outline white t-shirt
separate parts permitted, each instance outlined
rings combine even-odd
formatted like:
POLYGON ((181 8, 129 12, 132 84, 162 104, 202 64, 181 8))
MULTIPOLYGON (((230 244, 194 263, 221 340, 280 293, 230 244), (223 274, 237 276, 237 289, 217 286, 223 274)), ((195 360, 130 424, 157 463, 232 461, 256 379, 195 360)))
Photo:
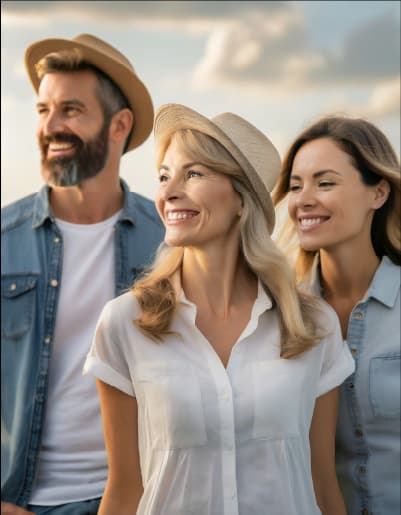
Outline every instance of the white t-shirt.
POLYGON ((165 337, 163 343, 155 343, 140 332, 132 322, 139 315, 139 306, 132 293, 127 293, 108 303, 102 313, 91 350, 86 361, 84 371, 137 398, 140 460, 144 491, 136 515, 187 515, 191 513, 206 515, 320 515, 315 498, 311 475, 309 431, 316 398, 340 384, 354 369, 354 361, 347 347, 342 341, 338 320, 331 308, 327 307, 327 326, 332 334, 311 350, 293 359, 281 359, 277 313, 260 283, 249 323, 234 346, 226 369, 211 345, 195 326, 196 306, 187 300, 182 291, 171 329, 179 334, 165 337))
POLYGON ((114 234, 113 227, 119 216, 119 212, 108 219, 96 224, 73 224, 57 220, 63 239, 63 254, 62 275, 51 359, 47 405, 37 477, 29 504, 53 505, 99 497, 103 494, 107 473, 107 458, 104 446, 100 407, 94 378, 82 377, 82 368, 91 343, 99 315, 106 302, 114 297, 114 234))

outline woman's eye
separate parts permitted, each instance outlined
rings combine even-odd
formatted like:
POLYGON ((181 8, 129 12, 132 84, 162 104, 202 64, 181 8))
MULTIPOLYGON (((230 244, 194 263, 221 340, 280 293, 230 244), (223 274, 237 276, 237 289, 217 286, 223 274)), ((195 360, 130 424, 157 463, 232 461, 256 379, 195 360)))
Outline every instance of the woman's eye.
POLYGON ((334 182, 325 180, 326 181, 320 181, 319 186, 324 187, 330 187, 335 185, 335 183, 334 182))
POLYGON ((289 187, 289 191, 293 192, 295 191, 299 191, 300 189, 300 185, 298 184, 291 184, 289 187))
POLYGON ((187 177, 190 178, 195 177, 199 177, 203 176, 203 174, 194 170, 189 170, 187 173, 187 177))

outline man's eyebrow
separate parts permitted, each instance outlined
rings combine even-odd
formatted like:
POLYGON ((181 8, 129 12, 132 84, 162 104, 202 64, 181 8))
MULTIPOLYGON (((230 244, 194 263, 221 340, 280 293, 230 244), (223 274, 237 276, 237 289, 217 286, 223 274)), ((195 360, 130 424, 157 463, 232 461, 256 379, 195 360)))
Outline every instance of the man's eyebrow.
MULTIPOLYGON (((81 100, 77 99, 70 99, 68 100, 62 101, 61 104, 63 106, 74 106, 85 107, 85 105, 81 100)), ((48 104, 45 102, 38 102, 36 105, 37 108, 42 107, 46 107, 48 104)))

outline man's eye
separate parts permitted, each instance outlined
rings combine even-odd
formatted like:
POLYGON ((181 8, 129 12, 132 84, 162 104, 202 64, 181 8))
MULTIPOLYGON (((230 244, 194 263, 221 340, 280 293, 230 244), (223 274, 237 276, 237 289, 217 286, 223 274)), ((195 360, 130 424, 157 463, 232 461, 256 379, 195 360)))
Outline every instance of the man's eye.
POLYGON ((69 114, 73 114, 79 111, 78 110, 76 107, 72 106, 67 106, 65 109, 65 113, 69 114))
POLYGON ((166 182, 168 180, 168 176, 164 174, 160 174, 162 175, 159 175, 159 182, 166 182))

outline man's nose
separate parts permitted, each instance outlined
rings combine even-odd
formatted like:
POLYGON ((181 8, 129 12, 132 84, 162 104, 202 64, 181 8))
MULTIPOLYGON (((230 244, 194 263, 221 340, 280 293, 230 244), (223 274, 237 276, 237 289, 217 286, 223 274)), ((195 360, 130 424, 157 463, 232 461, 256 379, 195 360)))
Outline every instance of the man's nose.
POLYGON ((49 111, 46 117, 41 124, 41 130, 43 135, 47 136, 64 131, 64 124, 61 116, 57 112, 53 111, 49 111))

